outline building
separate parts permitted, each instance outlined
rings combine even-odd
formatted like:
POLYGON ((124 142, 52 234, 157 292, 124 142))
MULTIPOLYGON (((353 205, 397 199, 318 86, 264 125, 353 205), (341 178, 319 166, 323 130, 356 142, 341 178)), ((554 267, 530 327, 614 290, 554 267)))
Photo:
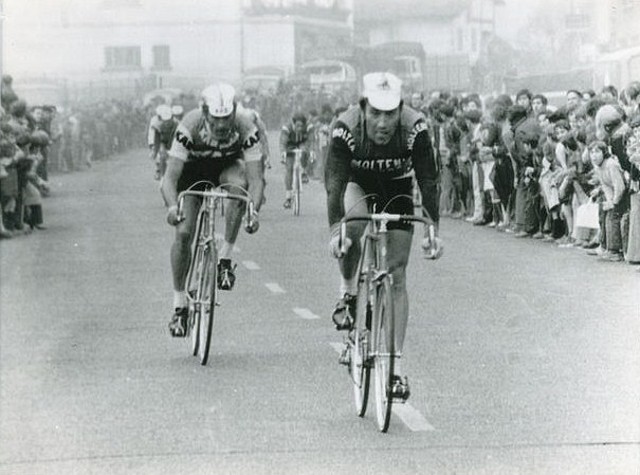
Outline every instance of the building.
POLYGON ((354 7, 354 26, 356 42, 361 46, 374 46, 387 43, 418 42, 423 46, 426 57, 426 68, 425 75, 427 87, 465 89, 471 86, 471 74, 472 68, 486 49, 487 42, 495 36, 495 24, 496 10, 503 3, 498 0, 399 0, 392 2, 381 0, 356 0, 354 7))
POLYGON ((154 87, 177 87, 187 90, 198 90, 212 81, 223 80, 240 86, 244 70, 260 66, 278 66, 293 74, 298 65, 351 42, 351 13, 349 2, 344 0, 169 0, 40 0, 35 4, 19 0, 4 0, 4 70, 14 76, 17 88, 20 84, 58 81, 63 84, 71 98, 139 96, 154 87))

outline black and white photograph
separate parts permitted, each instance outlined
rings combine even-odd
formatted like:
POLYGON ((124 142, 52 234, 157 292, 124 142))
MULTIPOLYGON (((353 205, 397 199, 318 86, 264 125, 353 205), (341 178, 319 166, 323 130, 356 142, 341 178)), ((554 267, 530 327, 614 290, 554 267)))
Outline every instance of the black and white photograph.
POLYGON ((640 463, 640 0, 0 0, 0 475, 639 475, 640 463))

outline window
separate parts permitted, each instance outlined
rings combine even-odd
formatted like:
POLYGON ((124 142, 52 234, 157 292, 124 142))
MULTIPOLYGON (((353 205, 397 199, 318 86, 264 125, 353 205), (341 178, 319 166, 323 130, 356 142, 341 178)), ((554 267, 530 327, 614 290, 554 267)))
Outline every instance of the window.
POLYGON ((105 47, 105 70, 124 70, 137 69, 141 68, 141 49, 138 45, 133 47, 105 47))
POLYGON ((152 50, 153 54, 153 64, 152 68, 156 70, 167 70, 171 69, 170 60, 170 47, 167 45, 155 45, 152 50))

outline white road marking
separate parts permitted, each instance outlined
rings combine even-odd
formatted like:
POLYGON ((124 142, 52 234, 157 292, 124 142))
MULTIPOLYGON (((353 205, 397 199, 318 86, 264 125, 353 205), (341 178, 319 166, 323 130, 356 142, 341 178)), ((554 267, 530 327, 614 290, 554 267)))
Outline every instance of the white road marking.
POLYGON ((273 293, 285 293, 286 291, 276 283, 265 283, 265 286, 273 293))
POLYGON ((415 432, 422 431, 434 431, 435 429, 422 415, 419 411, 409 404, 407 403, 403 404, 399 403, 397 404, 393 404, 392 409, 393 413, 400 418, 403 422, 410 430, 415 432))
POLYGON ((242 263, 246 269, 251 270, 260 270, 260 266, 256 263, 252 261, 242 261, 242 263))
MULTIPOLYGON (((393 405, 392 410, 395 415, 412 431, 416 432, 423 431, 435 431, 435 429, 417 409, 407 403, 398 403, 393 405)), ((330 345, 337 353, 341 353, 344 347, 344 343, 331 342, 330 345)))
POLYGON ((294 313, 295 313, 300 317, 303 319, 310 320, 319 319, 320 317, 312 312, 311 310, 304 308, 293 308, 294 313))
POLYGON ((331 342, 330 344, 337 353, 341 353, 343 348, 344 348, 344 343, 331 342))

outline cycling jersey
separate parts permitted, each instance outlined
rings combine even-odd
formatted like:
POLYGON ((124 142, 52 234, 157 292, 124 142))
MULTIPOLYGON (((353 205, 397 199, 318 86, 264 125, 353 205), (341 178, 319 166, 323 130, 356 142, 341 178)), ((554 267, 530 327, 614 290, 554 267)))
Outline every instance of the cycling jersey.
POLYGON ((160 140, 161 144, 168 150, 171 146, 175 132, 179 123, 180 122, 173 118, 166 121, 162 121, 159 128, 160 140))
POLYGON ((280 138, 280 150, 288 152, 298 148, 307 148, 310 141, 312 130, 313 129, 311 125, 307 126, 303 131, 296 131, 293 123, 290 123, 282 127, 280 138))
POLYGON ((422 194, 422 204, 435 224, 439 221, 439 166, 433 151, 426 121, 423 115, 416 111, 407 107, 402 107, 398 128, 389 142, 384 145, 377 145, 367 138, 364 114, 360 107, 352 107, 339 116, 335 123, 329 148, 325 174, 328 197, 328 205, 329 225, 335 225, 345 215, 344 202, 345 189, 349 181, 359 184, 363 190, 374 193, 376 188, 388 203, 392 198, 388 190, 398 189, 397 184, 409 182, 414 173, 422 194))
POLYGON ((254 112, 237 106, 235 120, 230 133, 225 140, 217 140, 212 135, 211 127, 200 109, 196 109, 186 115, 177 127, 169 153, 171 157, 185 162, 181 176, 178 180, 177 189, 181 191, 200 181, 212 182, 215 186, 219 184, 220 174, 227 168, 239 162, 261 161, 261 149, 255 145, 262 141, 254 112))
POLYGON ((201 110, 197 109, 190 112, 186 115, 177 127, 169 154, 170 156, 188 163, 202 160, 225 161, 243 160, 248 161, 257 161, 261 159, 259 147, 254 147, 261 139, 254 112, 237 106, 235 120, 230 135, 224 140, 218 140, 213 137, 211 128, 201 110))

